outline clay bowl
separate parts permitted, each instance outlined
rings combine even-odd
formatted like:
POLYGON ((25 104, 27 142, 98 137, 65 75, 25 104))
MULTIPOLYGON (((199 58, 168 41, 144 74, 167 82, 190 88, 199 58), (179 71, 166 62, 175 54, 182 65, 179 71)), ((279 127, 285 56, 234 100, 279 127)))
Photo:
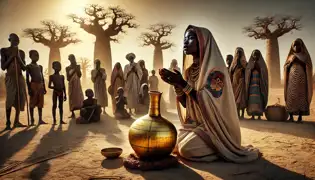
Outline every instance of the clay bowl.
POLYGON ((123 150, 120 148, 105 148, 101 150, 101 154, 105 157, 109 159, 112 159, 117 158, 121 155, 123 150))

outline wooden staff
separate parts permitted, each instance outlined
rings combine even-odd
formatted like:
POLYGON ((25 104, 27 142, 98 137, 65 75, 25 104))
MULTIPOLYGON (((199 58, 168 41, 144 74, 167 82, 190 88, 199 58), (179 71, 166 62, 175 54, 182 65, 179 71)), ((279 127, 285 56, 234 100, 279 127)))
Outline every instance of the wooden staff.
MULTIPOLYGON (((16 76, 16 80, 18 95, 17 94, 18 100, 18 109, 20 112, 20 89, 19 82, 18 71, 17 64, 18 66, 17 59, 15 56, 15 66, 16 76)), ((26 91, 25 89, 24 93, 26 100, 27 112, 27 116, 28 126, 30 125, 29 112, 28 101, 26 91)), ((19 57, 20 55, 19 50, 17 47, 18 52, 17 53, 19 57)))

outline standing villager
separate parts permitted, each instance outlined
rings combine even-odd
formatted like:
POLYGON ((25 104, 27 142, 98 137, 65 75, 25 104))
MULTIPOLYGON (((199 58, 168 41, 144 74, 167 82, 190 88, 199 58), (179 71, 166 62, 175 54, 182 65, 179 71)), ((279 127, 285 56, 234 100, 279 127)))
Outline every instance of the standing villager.
POLYGON ((67 100, 66 90, 65 85, 65 80, 64 76, 60 74, 61 68, 61 64, 59 61, 55 61, 52 63, 52 67, 54 70, 54 74, 53 74, 49 76, 49 80, 48 87, 53 90, 52 98, 53 102, 52 112, 53 118, 53 123, 55 126, 56 122, 56 115, 57 101, 58 103, 59 112, 60 120, 60 124, 66 124, 63 120, 63 102, 67 100))
POLYGON ((14 123, 13 127, 27 127, 21 123, 19 119, 20 111, 24 111, 25 104, 26 98, 26 89, 25 80, 21 72, 26 70, 25 59, 25 55, 24 51, 19 49, 18 46, 20 42, 19 37, 13 33, 9 35, 10 47, 4 48, 1 49, 1 68, 4 72, 6 70, 5 82, 6 90, 6 126, 5 130, 11 130, 11 124, 10 120, 12 107, 14 107, 16 111, 14 123))
POLYGON ((158 91, 158 86, 159 82, 158 77, 154 74, 156 73, 155 70, 152 70, 151 73, 152 74, 149 78, 148 82, 149 84, 149 90, 152 91, 158 91))
POLYGON ((91 72, 91 78, 94 85, 95 98, 96 98, 98 103, 103 109, 103 114, 105 114, 105 107, 109 106, 108 105, 108 101, 106 84, 106 80, 107 76, 106 72, 104 68, 101 68, 101 63, 99 59, 96 59, 94 63, 95 63, 95 70, 94 68, 91 72))
POLYGON ((28 88, 28 92, 30 97, 30 103, 29 103, 31 119, 31 126, 34 126, 34 108, 36 107, 38 108, 38 112, 39 118, 38 124, 48 124, 42 120, 42 110, 44 103, 44 95, 45 95, 47 91, 46 90, 44 78, 43 73, 43 68, 42 66, 37 64, 37 63, 39 59, 39 54, 36 50, 32 50, 30 51, 29 52, 29 56, 32 61, 31 63, 26 66, 26 80, 28 88))
POLYGON ((125 83, 124 76, 124 74, 120 63, 118 61, 114 66, 113 70, 111 74, 111 84, 108 89, 110 95, 111 95, 112 102, 112 106, 113 114, 116 110, 116 96, 118 95, 117 92, 118 88, 122 87, 123 88, 125 83))
POLYGON ((145 61, 143 60, 139 60, 138 63, 141 68, 142 72, 142 77, 140 82, 140 86, 142 86, 142 84, 148 84, 148 75, 149 77, 148 71, 145 66, 145 61))
POLYGON ((68 57, 68 59, 70 62, 71 63, 70 66, 66 67, 66 71, 68 83, 69 104, 69 108, 72 113, 70 117, 71 118, 75 118, 74 110, 80 110, 83 104, 84 97, 83 95, 81 83, 80 79, 82 75, 80 65, 77 65, 76 59, 74 55, 72 54, 71 53, 68 57))
POLYGON ((134 62, 135 58, 136 57, 134 53, 130 53, 126 55, 126 58, 130 63, 126 65, 124 69, 125 89, 125 95, 127 98, 127 107, 129 108, 129 112, 132 113, 131 110, 131 109, 135 109, 135 112, 138 104, 138 100, 140 89, 140 81, 142 77, 142 72, 141 68, 138 63, 136 63, 134 62))
POLYGON ((303 41, 298 38, 292 44, 286 61, 284 65, 284 93, 286 105, 286 108, 290 115, 289 121, 294 121, 293 115, 298 115, 298 122, 302 122, 302 116, 310 115, 310 105, 312 98, 313 92, 312 79, 312 75, 313 71, 311 58, 305 45, 303 41))
POLYGON ((268 101, 268 94, 269 90, 268 85, 268 72, 266 64, 264 60, 260 51, 256 49, 252 53, 248 63, 247 66, 245 74, 246 93, 247 105, 247 114, 253 118, 251 119, 255 119, 255 116, 258 116, 258 120, 259 118, 260 120, 267 105, 268 101))
POLYGON ((246 107, 245 87, 245 71, 247 64, 246 58, 245 55, 243 48, 239 47, 237 47, 235 53, 234 58, 232 62, 231 66, 229 70, 230 77, 232 82, 232 86, 238 111, 238 115, 240 118, 244 118, 244 111, 246 107))
POLYGON ((231 64, 233 60, 233 55, 229 54, 226 56, 226 60, 227 68, 230 69, 231 64))
POLYGON ((198 161, 213 161, 220 158, 230 162, 241 163, 245 163, 259 159, 259 150, 252 147, 241 147, 241 140, 240 124, 237 115, 237 111, 230 80, 227 69, 220 51, 214 38, 209 30, 204 28, 192 26, 191 25, 185 30, 183 69, 185 73, 184 79, 178 70, 174 73, 166 69, 159 70, 162 80, 174 86, 176 90, 178 112, 182 127, 179 131, 177 143, 177 148, 179 155, 189 160, 198 161))
MULTIPOLYGON (((174 89, 171 85, 169 88, 169 96, 170 108, 176 109, 176 94, 174 89)), ((170 66, 169 71, 175 72, 175 70, 179 72, 181 72, 180 68, 178 67, 178 63, 176 59, 173 59, 171 62, 170 66)))

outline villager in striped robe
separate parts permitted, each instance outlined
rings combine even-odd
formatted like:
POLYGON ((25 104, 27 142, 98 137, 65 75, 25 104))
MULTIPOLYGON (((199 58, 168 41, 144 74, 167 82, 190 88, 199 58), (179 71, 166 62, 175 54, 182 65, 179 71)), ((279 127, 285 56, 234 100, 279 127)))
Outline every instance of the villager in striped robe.
POLYGON ((284 67, 284 93, 286 105, 286 108, 290 115, 289 121, 294 121, 293 115, 298 115, 298 122, 302 122, 302 116, 310 115, 310 105, 312 98, 313 92, 312 79, 312 75, 313 71, 311 58, 306 47, 304 43, 301 39, 296 39, 292 44, 286 61, 284 67))
POLYGON ((257 115, 260 120, 262 116, 268 101, 268 73, 266 64, 259 50, 254 50, 250 58, 246 69, 245 76, 246 91, 247 107, 247 114, 253 118, 254 120, 257 115))

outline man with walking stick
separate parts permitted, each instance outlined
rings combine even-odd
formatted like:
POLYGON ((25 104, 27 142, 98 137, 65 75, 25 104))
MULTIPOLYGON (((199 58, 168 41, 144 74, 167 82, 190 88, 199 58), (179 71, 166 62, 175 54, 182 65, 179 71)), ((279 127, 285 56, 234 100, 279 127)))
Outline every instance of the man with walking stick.
POLYGON ((7 117, 6 126, 6 130, 11 130, 11 124, 10 119, 12 106, 16 109, 16 113, 13 127, 27 127, 21 123, 20 124, 19 117, 20 111, 24 111, 25 104, 27 99, 26 94, 26 89, 25 80, 21 72, 26 70, 25 61, 25 55, 24 51, 18 49, 19 41, 20 43, 19 37, 13 33, 9 35, 10 47, 4 48, 1 49, 1 66, 2 70, 6 71, 5 83, 6 89, 6 119, 7 117))

